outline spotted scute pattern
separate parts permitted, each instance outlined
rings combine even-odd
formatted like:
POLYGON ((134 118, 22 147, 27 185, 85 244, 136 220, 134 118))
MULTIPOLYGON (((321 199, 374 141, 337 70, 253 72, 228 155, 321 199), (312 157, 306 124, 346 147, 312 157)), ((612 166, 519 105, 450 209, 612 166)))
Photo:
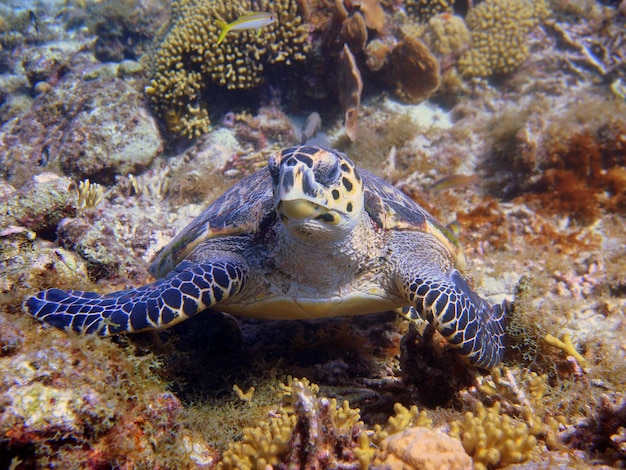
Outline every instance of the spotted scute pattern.
POLYGON ((26 310, 36 318, 58 328, 69 329, 83 333, 95 333, 103 336, 125 332, 133 332, 167 327, 184 320, 240 292, 246 282, 246 271, 239 264, 228 261, 196 264, 189 261, 183 261, 165 278, 143 287, 104 295, 73 290, 65 291, 57 289, 51 289, 26 298, 24 304, 26 310))
POLYGON ((411 309, 410 315, 418 314, 434 326, 470 365, 489 369, 497 365, 503 358, 505 347, 506 316, 509 305, 507 301, 500 305, 491 305, 480 297, 472 290, 459 272, 455 270, 450 274, 449 280, 440 279, 428 281, 417 278, 410 284, 406 286, 406 295, 415 310, 411 309))

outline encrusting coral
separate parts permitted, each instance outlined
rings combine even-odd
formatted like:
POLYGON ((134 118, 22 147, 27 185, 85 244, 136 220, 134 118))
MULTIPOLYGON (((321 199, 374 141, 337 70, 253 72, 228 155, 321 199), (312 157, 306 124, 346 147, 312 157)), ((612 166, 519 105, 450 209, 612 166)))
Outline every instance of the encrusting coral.
POLYGON ((471 32, 472 42, 470 49, 459 59, 459 69, 463 75, 477 77, 487 77, 511 73, 525 60, 529 53, 526 35, 541 21, 549 15, 549 11, 545 1, 517 0, 486 0, 470 10, 466 18, 466 22, 471 32))
POLYGON ((456 439, 450 437, 443 433, 420 427, 413 427, 400 432, 389 437, 382 442, 373 464, 374 468, 390 470, 418 469, 423 470, 433 470, 445 468, 464 469, 473 469, 472 460, 465 452, 460 442, 456 439))
POLYGON ((266 66, 279 63, 289 65, 293 61, 303 60, 310 47, 308 40, 308 28, 299 13, 298 4, 295 0, 282 0, 274 2, 241 0, 234 2, 219 0, 180 0, 173 2, 171 19, 164 36, 158 47, 150 57, 152 79, 145 90, 157 111, 165 121, 170 131, 190 138, 199 136, 210 129, 209 110, 202 96, 210 84, 221 86, 229 90, 254 88, 263 81, 262 74, 266 66), (221 44, 217 45, 220 29, 214 21, 218 18, 227 23, 253 11, 265 11, 273 14, 278 19, 275 23, 265 26, 258 36, 255 30, 230 32, 221 44))

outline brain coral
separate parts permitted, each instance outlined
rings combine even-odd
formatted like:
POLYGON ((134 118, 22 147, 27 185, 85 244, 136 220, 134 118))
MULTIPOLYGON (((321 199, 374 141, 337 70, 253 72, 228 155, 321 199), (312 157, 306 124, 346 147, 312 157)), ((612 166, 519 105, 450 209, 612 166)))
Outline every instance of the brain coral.
POLYGON ((404 6, 405 10, 409 16, 413 17, 420 22, 427 22, 432 17, 443 12, 451 12, 454 1, 452 0, 404 0, 404 6))
POLYGON ((258 1, 242 0, 177 0, 172 3, 171 19, 159 44, 150 57, 152 78, 145 90, 157 111, 165 121, 170 131, 191 138, 209 130, 210 124, 207 105, 202 94, 211 83, 230 90, 255 88, 263 80, 262 73, 265 66, 278 63, 290 64, 295 60, 303 60, 310 47, 308 36, 309 30, 299 13, 297 0, 258 1), (275 23, 265 26, 258 35, 255 29, 228 33, 224 41, 218 45, 217 41, 220 30, 214 21, 218 18, 229 23, 249 12, 264 11, 273 13, 277 19, 275 23))
POLYGON ((515 70, 528 56, 528 48, 526 40, 527 33, 549 14, 545 0, 486 0, 468 12, 466 22, 471 32, 472 38, 472 44, 470 48, 459 60, 459 69, 465 76, 485 77, 509 73, 515 70))

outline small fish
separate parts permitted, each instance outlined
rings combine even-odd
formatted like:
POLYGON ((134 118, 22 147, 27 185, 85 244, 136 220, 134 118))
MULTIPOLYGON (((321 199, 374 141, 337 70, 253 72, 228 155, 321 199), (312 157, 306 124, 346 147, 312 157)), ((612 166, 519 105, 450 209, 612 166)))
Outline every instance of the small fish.
POLYGON ((308 140, 317 135, 317 133, 321 126, 321 116, 316 112, 312 112, 306 119, 301 129, 301 144, 305 144, 308 140))
POLYGON ((29 10, 29 20, 35 29, 35 30, 38 36, 40 32, 38 24, 37 17, 34 11, 33 10, 29 10))
POLYGON ((457 238, 460 234, 462 229, 460 223, 456 220, 448 224, 446 228, 457 238))
POLYGON ((265 12, 255 12, 240 17, 230 23, 226 23, 220 19, 216 19, 216 24, 221 30, 217 43, 219 45, 223 40, 229 31, 239 31, 253 29, 257 29, 257 35, 260 35, 261 28, 275 22, 276 18, 273 14, 265 12))
POLYGON ((471 175, 453 174, 440 179, 434 183, 431 187, 434 191, 453 189, 457 189, 462 188, 471 184, 478 180, 478 175, 471 175))
POLYGON ((50 147, 48 144, 44 145, 41 151, 40 157, 38 160, 38 165, 43 167, 47 165, 50 159, 50 147))

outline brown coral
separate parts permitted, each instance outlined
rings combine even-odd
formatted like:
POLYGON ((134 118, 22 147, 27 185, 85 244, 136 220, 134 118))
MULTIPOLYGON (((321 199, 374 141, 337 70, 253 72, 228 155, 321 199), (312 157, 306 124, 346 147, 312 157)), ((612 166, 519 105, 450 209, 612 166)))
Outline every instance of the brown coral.
POLYGON ((379 0, 352 0, 352 5, 356 6, 363 14, 367 27, 378 32, 382 31, 385 25, 385 14, 379 0))
POLYGON ((266 0, 229 2, 222 0, 177 0, 172 5, 172 13, 167 32, 151 57, 152 77, 146 91, 157 111, 161 115, 172 132, 189 137, 199 136, 210 128, 208 104, 204 100, 204 93, 210 83, 230 90, 255 88, 263 79, 262 74, 266 66, 279 63, 289 64, 293 61, 303 60, 310 47, 308 40, 308 28, 300 15, 297 0, 283 0, 272 2, 266 0), (217 45, 219 29, 215 23, 217 17, 228 23, 251 11, 267 11, 277 16, 277 22, 264 27, 260 35, 253 30, 231 32, 221 44, 217 45))
POLYGON ((365 20, 361 14, 357 12, 353 15, 347 18, 342 24, 340 35, 340 40, 349 46, 351 50, 358 51, 363 49, 367 41, 368 35, 365 20))
POLYGON ((392 50, 390 60, 392 69, 391 76, 396 95, 403 100, 410 103, 420 102, 430 97, 439 87, 441 79, 439 63, 423 42, 412 36, 407 36, 392 50))
POLYGON ((357 120, 360 103, 361 94, 363 86, 361 76, 354 57, 347 45, 344 45, 340 58, 341 75, 339 92, 341 105, 345 112, 345 132, 353 142, 356 138, 357 120))

